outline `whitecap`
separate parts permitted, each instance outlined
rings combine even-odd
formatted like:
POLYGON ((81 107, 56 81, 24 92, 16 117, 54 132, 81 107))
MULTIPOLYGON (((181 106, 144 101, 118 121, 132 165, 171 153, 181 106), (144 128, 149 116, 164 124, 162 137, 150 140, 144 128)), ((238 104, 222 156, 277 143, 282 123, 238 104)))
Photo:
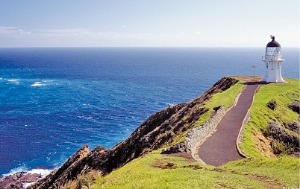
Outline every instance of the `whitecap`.
POLYGON ((165 104, 169 106, 167 107, 172 107, 176 105, 172 103, 167 103, 165 104))
POLYGON ((51 169, 33 169, 29 171, 26 173, 36 174, 34 173, 39 174, 40 174, 42 178, 46 177, 47 175, 51 173, 51 171, 54 171, 51 169))
POLYGON ((42 179, 43 178, 49 174, 50 174, 52 170, 53 172, 53 169, 33 169, 29 170, 27 166, 23 165, 22 166, 11 169, 9 173, 5 174, 2 174, 3 178, 4 177, 15 174, 20 172, 24 172, 34 174, 34 173, 41 174, 42 179))
MULTIPOLYGON (((33 169, 29 171, 26 173, 35 174, 40 174, 41 176, 40 180, 41 179, 44 178, 52 172, 50 171, 54 171, 53 170, 47 169, 33 169)), ((35 183, 36 182, 24 182, 23 184, 22 182, 22 187, 25 188, 26 188, 35 183)))
POLYGON ((7 79, 8 82, 12 83, 19 84, 20 81, 17 79, 7 79))
POLYGON ((36 82, 31 85, 33 87, 38 87, 44 85, 42 82, 36 82))
POLYGON ((7 81, 12 82, 17 82, 19 80, 15 79, 7 79, 7 81))
POLYGON ((28 183, 30 182, 24 182, 26 183, 22 183, 22 187, 25 188, 27 188, 36 182, 32 182, 28 183))
POLYGON ((28 170, 28 168, 24 165, 22 165, 22 166, 11 169, 9 173, 5 174, 2 174, 3 178, 4 177, 15 174, 15 173, 22 172, 27 172, 28 170))

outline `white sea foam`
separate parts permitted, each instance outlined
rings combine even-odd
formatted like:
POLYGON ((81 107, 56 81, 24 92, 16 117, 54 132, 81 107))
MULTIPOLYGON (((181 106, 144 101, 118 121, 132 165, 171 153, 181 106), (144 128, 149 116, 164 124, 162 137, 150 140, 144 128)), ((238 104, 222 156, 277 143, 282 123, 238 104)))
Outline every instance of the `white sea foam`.
POLYGON ((41 82, 34 82, 31 86, 33 87, 37 87, 45 85, 41 82))
POLYGON ((26 173, 36 174, 34 173, 41 174, 42 179, 43 178, 49 174, 50 174, 52 170, 50 169, 33 169, 29 171, 26 173))
POLYGON ((35 182, 28 183, 26 182, 27 183, 22 183, 22 187, 25 188, 26 188, 35 183, 35 182))
MULTIPOLYGON (((41 178, 43 178, 47 176, 47 175, 51 173, 52 170, 48 169, 33 169, 29 171, 26 173, 35 174, 41 174, 41 178)), ((23 188, 26 188, 35 183, 36 182, 26 182, 22 183, 23 188)))
POLYGON ((11 169, 9 173, 1 175, 4 177, 15 174, 15 173, 22 172, 27 172, 28 170, 28 168, 24 165, 22 165, 22 166, 11 169))
MULTIPOLYGON (((8 173, 6 174, 1 175, 4 177, 15 174, 20 172, 24 172, 32 174, 40 174, 42 179, 43 178, 45 177, 53 171, 54 170, 48 169, 34 169, 30 170, 24 165, 21 166, 13 169, 8 173)), ((35 183, 36 182, 26 182, 22 183, 23 188, 26 188, 35 183)))
POLYGON ((38 173, 36 174, 41 174, 42 178, 46 176, 52 171, 54 170, 50 169, 33 169, 29 170, 27 166, 23 165, 22 166, 11 169, 11 171, 9 173, 1 175, 4 177, 15 174, 20 172, 24 172, 33 174, 38 173))
POLYGON ((8 82, 16 84, 19 84, 21 82, 17 79, 7 79, 8 82))
POLYGON ((15 79, 7 79, 7 81, 12 82, 17 82, 19 80, 15 79))
POLYGON ((172 103, 165 103, 169 106, 167 107, 172 107, 176 105, 172 103))

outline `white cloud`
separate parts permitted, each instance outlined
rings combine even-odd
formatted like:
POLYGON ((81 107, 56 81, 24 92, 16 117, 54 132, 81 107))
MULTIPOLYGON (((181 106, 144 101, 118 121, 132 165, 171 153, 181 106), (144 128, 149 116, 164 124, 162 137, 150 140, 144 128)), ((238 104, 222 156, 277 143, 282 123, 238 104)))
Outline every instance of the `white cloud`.
POLYGON ((189 34, 181 31, 172 33, 148 33, 146 32, 142 33, 108 32, 94 31, 82 28, 60 29, 43 29, 29 30, 24 28, 16 27, 10 27, 0 26, 0 40, 3 42, 0 44, 2 47, 9 46, 9 47, 16 46, 30 46, 28 47, 37 46, 41 46, 45 47, 50 46, 115 46, 183 46, 181 45, 188 46, 188 42, 189 43, 197 41, 196 34, 194 33, 189 34))
POLYGON ((24 31, 24 29, 19 27, 12 27, 0 26, 0 35, 7 34, 27 34, 31 33, 27 31, 24 31))
MULTIPOLYGON (((207 47, 220 47, 220 45, 224 47, 229 46, 242 47, 249 46, 247 47, 263 46, 266 41, 265 36, 266 36, 264 31, 262 35, 258 37, 255 34, 238 32, 237 33, 227 34, 225 37, 217 32, 195 31, 176 31, 168 33, 148 32, 139 33, 117 32, 109 32, 95 31, 83 28, 48 29, 30 29, 18 27, 14 27, 0 26, 0 47, 137 47, 141 46, 156 47, 186 47, 190 46, 207 47)), ((299 40, 299 36, 295 36, 291 42, 287 37, 281 39, 282 45, 288 46, 293 43, 295 39, 299 40)), ((289 36, 287 35, 281 34, 281 36, 289 36)))

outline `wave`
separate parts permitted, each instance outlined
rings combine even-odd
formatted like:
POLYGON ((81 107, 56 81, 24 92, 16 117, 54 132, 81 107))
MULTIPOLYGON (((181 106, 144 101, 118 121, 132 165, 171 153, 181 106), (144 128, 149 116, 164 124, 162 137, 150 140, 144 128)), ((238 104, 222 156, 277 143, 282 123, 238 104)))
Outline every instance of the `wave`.
POLYGON ((167 103, 165 104, 169 107, 172 107, 176 105, 177 104, 171 103, 167 103))
POLYGON ((44 85, 46 85, 41 82, 35 82, 30 86, 35 87, 39 87, 44 85))
POLYGON ((12 82, 17 82, 19 80, 17 79, 7 79, 7 81, 12 82))
POLYGON ((19 79, 7 79, 5 80, 11 83, 18 84, 20 83, 19 79))
POLYGON ((4 177, 15 174, 19 172, 27 172, 28 170, 28 168, 24 165, 21 166, 16 168, 11 169, 9 173, 5 174, 2 174, 2 177, 4 177))
MULTIPOLYGON (((46 169, 33 169, 31 170, 26 173, 35 174, 40 174, 41 176, 41 177, 40 179, 44 178, 52 172, 54 170, 46 169)), ((24 186, 22 187, 26 188, 35 183, 36 182, 25 182, 21 184, 24 186)))
MULTIPOLYGON (((33 169, 29 170, 25 165, 22 165, 22 166, 12 169, 9 173, 5 174, 2 175, 2 178, 12 175, 17 174, 15 173, 25 172, 29 174, 40 174, 41 176, 40 180, 41 179, 44 178, 51 173, 54 169, 33 169)), ((23 188, 26 188, 35 183, 36 182, 23 182, 22 185, 23 188)), ((1 180, 1 176, 0 178, 1 180)))
POLYGON ((24 86, 26 86, 30 85, 32 87, 37 87, 49 85, 58 85, 57 81, 53 80, 44 79, 41 81, 35 81, 38 79, 25 79, 21 78, 23 79, 17 78, 2 78, 1 76, 0 81, 6 81, 7 83, 14 84, 18 85, 21 84, 24 86))
POLYGON ((2 174, 2 177, 4 177, 12 175, 20 172, 24 172, 32 174, 38 173, 36 174, 41 174, 42 179, 43 178, 49 174, 51 174, 49 173, 55 169, 38 169, 40 168, 34 169, 29 169, 27 166, 23 165, 22 166, 11 169, 9 173, 5 174, 2 174))

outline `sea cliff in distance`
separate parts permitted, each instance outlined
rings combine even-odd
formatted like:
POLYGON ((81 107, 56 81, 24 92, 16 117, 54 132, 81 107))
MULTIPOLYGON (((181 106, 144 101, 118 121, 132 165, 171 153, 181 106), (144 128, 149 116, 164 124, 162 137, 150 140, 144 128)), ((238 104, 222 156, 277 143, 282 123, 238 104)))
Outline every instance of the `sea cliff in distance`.
POLYGON ((238 95, 249 80, 258 80, 258 77, 225 77, 220 80, 200 97, 185 103, 172 106, 151 116, 139 127, 133 132, 129 138, 110 149, 106 149, 100 146, 91 151, 85 146, 78 150, 64 165, 28 188, 56 188, 60 187, 67 188, 190 188, 269 188, 298 187, 299 155, 299 138, 298 134, 299 126, 299 81, 294 79, 286 79, 286 83, 278 84, 273 83, 261 85, 254 97, 254 101, 249 111, 249 116, 241 133, 242 136, 237 143, 239 148, 246 158, 217 167, 203 164, 194 160, 190 153, 191 146, 187 145, 187 136, 193 128, 202 127, 216 115, 221 108, 228 109, 233 105, 238 95))

